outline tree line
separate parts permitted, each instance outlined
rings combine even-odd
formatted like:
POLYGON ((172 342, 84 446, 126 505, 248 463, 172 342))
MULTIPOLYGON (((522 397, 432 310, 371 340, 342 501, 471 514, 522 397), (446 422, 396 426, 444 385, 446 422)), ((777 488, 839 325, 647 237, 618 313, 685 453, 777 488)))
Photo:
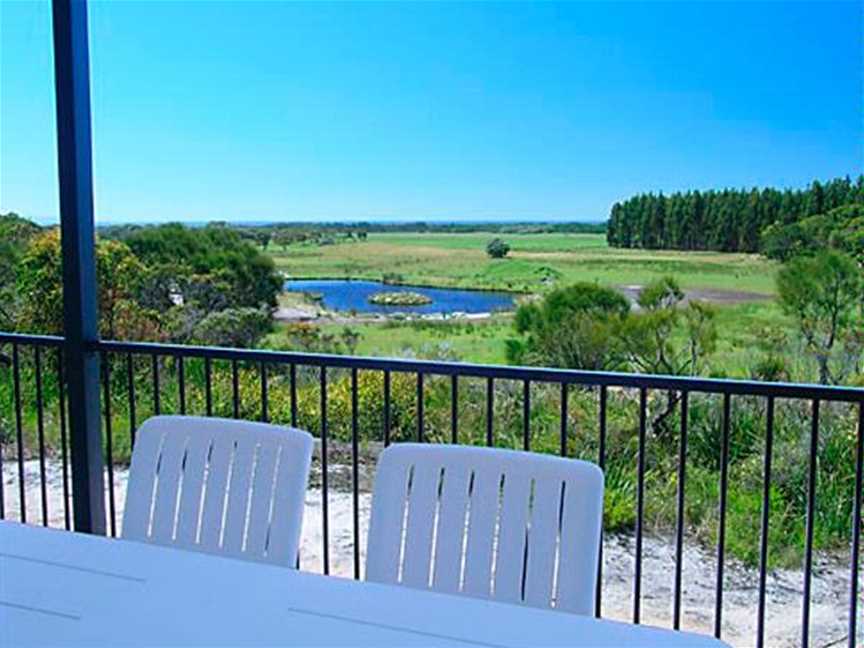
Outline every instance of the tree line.
POLYGON ((845 206, 864 203, 864 174, 854 181, 848 176, 825 182, 816 181, 803 190, 763 188, 676 192, 669 195, 650 193, 640 194, 612 205, 607 230, 607 241, 612 247, 654 249, 711 250, 730 252, 761 252, 763 234, 768 227, 789 225, 845 206))
MULTIPOLYGON (((606 223, 580 222, 430 222, 423 221, 401 222, 314 222, 230 223, 223 221, 214 221, 207 224, 206 228, 217 228, 230 229, 243 239, 252 242, 266 250, 272 244, 284 249, 292 245, 305 244, 323 246, 343 242, 364 241, 370 233, 439 233, 542 234, 546 233, 571 234, 602 234, 606 232, 606 223)), ((104 225, 98 228, 99 234, 107 238, 124 239, 139 231, 153 226, 134 224, 104 225)))

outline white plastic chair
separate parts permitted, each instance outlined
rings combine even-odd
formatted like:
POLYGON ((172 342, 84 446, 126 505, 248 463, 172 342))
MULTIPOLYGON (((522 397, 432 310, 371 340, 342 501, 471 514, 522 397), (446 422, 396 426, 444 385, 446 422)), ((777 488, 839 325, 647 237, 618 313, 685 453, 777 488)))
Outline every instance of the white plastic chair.
POLYGON ((267 424, 227 419, 180 416, 157 416, 146 421, 138 431, 132 458, 122 530, 123 538, 295 567, 296 563, 313 442, 309 434, 299 430, 267 424))
POLYGON ((596 465, 582 461, 517 451, 436 444, 405 444, 392 445, 382 452, 377 467, 368 540, 366 576, 367 580, 561 610, 588 615, 593 613, 603 504, 603 474, 596 465))

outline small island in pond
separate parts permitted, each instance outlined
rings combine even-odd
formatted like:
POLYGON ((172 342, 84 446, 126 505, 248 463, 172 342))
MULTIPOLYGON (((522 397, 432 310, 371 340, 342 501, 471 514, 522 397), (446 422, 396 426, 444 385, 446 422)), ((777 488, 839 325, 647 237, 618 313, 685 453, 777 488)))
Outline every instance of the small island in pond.
POLYGON ((379 292, 372 295, 368 298, 369 302, 376 305, 389 306, 415 306, 431 304, 432 300, 430 297, 416 292, 406 291, 394 291, 392 292, 379 292))

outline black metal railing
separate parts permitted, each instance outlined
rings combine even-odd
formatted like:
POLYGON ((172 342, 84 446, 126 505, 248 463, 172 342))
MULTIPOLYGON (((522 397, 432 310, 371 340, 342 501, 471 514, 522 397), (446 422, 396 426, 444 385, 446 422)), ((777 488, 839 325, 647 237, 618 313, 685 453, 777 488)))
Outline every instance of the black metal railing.
MULTIPOLYGON (((688 460, 695 444, 716 453, 716 509, 713 632, 719 638, 724 632, 724 594, 727 584, 730 466, 739 444, 739 413, 752 414, 758 422, 758 439, 749 439, 755 472, 761 473, 757 530, 752 539, 758 572, 755 635, 750 643, 764 645, 771 546, 771 503, 775 485, 787 477, 776 470, 777 434, 799 420, 806 450, 806 475, 798 488, 803 503, 802 594, 799 639, 809 646, 814 553, 819 547, 820 434, 827 425, 844 426, 851 438, 848 460, 855 481, 841 499, 850 512, 843 538, 850 543, 847 645, 857 645, 862 479, 864 451, 864 390, 858 388, 502 366, 105 341, 92 348, 101 355, 104 446, 106 461, 108 530, 117 535, 119 502, 115 489, 115 469, 128 461, 138 424, 150 415, 169 412, 272 420, 306 428, 318 436, 322 523, 321 571, 331 573, 331 460, 335 452, 348 457, 352 575, 361 578, 361 466, 367 446, 404 440, 501 445, 591 459, 609 471, 632 458, 632 533, 635 539, 631 621, 643 621, 643 543, 656 524, 649 518, 647 470, 656 447, 664 445, 675 460, 667 466, 670 488, 670 541, 675 546, 670 606, 671 627, 681 629, 685 588, 683 558, 688 537, 688 460), (694 406, 702 413, 696 430, 694 406)), ((0 334, 0 355, 8 378, 0 384, 0 405, 12 414, 0 413, 5 428, 0 450, 0 472, 14 464, 10 479, 0 480, 0 516, 28 522, 27 463, 38 462, 40 523, 48 525, 50 518, 46 457, 59 463, 63 527, 70 528, 70 501, 62 338, 0 334), (4 482, 17 482, 17 494, 4 493, 4 482), (17 516, 5 504, 14 498, 19 501, 17 516)), ((595 596, 598 617, 603 611, 603 555, 595 596)))

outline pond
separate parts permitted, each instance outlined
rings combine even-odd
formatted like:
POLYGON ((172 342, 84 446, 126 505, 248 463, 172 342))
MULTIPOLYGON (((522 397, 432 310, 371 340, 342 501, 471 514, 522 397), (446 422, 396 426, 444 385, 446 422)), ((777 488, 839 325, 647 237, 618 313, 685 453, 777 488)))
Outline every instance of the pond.
POLYGON ((376 281, 356 280, 325 280, 290 280, 285 282, 284 287, 286 291, 313 293, 320 295, 323 306, 329 310, 384 314, 398 313, 447 314, 458 312, 471 314, 484 313, 510 309, 514 307, 514 295, 506 292, 391 285, 376 281), (380 292, 410 292, 423 294, 433 300, 429 304, 413 306, 388 306, 369 303, 369 297, 380 292))

